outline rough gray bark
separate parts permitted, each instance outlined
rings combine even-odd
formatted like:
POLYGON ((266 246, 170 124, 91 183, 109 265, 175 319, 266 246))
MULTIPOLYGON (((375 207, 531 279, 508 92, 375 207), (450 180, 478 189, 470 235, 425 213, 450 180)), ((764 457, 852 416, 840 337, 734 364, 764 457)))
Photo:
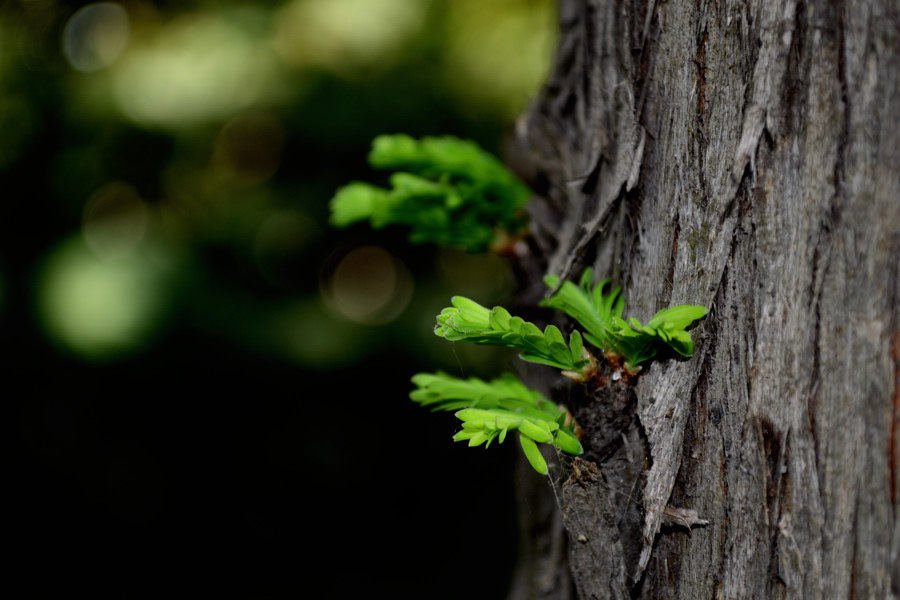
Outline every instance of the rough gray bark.
MULTIPOLYGON (((522 295, 527 304, 544 292, 534 273, 545 271, 575 277, 586 264, 624 285, 628 314, 645 319, 661 308, 686 302, 710 307, 710 314, 693 333, 698 346, 691 360, 654 362, 629 386, 612 390, 554 386, 556 397, 571 405, 585 427, 588 465, 571 474, 571 465, 563 464, 556 495, 546 484, 529 492, 551 507, 525 533, 543 541, 526 548, 512 594, 513 598, 900 598, 900 194, 900 7, 890 0, 829 2, 820 0, 665 1, 561 0, 561 39, 555 70, 541 97, 519 124, 515 153, 519 169, 540 193, 533 205, 535 247, 522 295), (560 520, 568 532, 569 553, 541 554, 561 534, 560 520)), ((540 382, 539 366, 527 375, 540 382)))

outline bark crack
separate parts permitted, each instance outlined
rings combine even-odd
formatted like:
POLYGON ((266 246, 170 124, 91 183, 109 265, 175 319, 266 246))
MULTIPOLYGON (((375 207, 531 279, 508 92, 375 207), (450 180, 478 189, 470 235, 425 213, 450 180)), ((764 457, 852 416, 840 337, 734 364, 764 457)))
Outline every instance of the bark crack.
POLYGON ((660 299, 662 306, 668 306, 671 300, 672 292, 674 284, 674 280, 677 254, 679 242, 680 226, 680 214, 676 212, 673 223, 673 232, 671 254, 667 271, 661 286, 660 299))
MULTIPOLYGON (((833 176, 835 191, 835 200, 832 205, 832 211, 839 211, 842 205, 844 194, 843 190, 846 179, 847 152, 849 147, 851 114, 849 90, 850 90, 847 62, 846 28, 848 20, 846 16, 847 4, 844 3, 836 16, 837 22, 836 26, 838 47, 837 52, 838 63, 837 68, 838 81, 843 105, 842 125, 838 133, 837 150, 833 176)), ((835 216, 840 216, 839 212, 835 216)))

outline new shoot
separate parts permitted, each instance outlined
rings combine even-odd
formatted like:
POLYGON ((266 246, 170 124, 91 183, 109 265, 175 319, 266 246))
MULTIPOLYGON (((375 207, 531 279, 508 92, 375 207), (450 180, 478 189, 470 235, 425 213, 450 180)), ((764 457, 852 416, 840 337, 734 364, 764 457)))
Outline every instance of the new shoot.
POLYGON ((462 428, 454 437, 454 441, 468 441, 469 447, 484 444, 487 448, 494 440, 503 443, 510 431, 517 431, 522 449, 531 466, 541 474, 548 474, 547 464, 538 447, 537 443, 550 444, 569 454, 577 455, 582 453, 582 447, 575 433, 576 426, 569 412, 528 387, 510 373, 488 382, 477 378, 461 379, 439 372, 434 374, 420 373, 411 378, 417 388, 409 394, 412 400, 433 410, 456 411, 455 415, 462 423, 462 428))

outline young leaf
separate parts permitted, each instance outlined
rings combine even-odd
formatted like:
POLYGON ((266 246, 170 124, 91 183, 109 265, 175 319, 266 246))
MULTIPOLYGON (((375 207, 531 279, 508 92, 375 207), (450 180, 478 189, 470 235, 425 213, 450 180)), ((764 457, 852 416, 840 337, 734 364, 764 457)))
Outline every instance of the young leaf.
POLYGON ((636 367, 641 363, 654 357, 663 349, 667 347, 685 357, 693 355, 694 347, 690 334, 685 329, 695 321, 705 316, 708 311, 705 307, 690 305, 682 305, 659 311, 647 325, 643 325, 635 318, 631 318, 629 324, 620 318, 614 318, 608 329, 609 338, 614 348, 624 356, 629 367, 636 367))
POLYGON ((411 399, 421 405, 432 409, 449 411, 467 407, 488 408, 505 408, 511 410, 532 410, 543 419, 554 420, 565 414, 557 405, 545 398, 538 392, 527 387, 517 378, 511 374, 506 374, 489 382, 477 378, 461 379, 439 372, 434 374, 422 372, 412 377, 412 381, 417 387, 410 395, 411 399))
MULTIPOLYGON (((560 310, 576 320, 586 331, 585 338, 596 347, 605 351, 610 350, 610 343, 607 336, 607 328, 612 318, 621 316, 624 306, 620 287, 612 288, 607 292, 603 291, 610 285, 610 279, 604 279, 591 289, 591 282, 593 273, 591 268, 586 268, 578 286, 569 281, 563 282, 552 296, 541 301, 541 306, 560 310)), ((543 281, 553 290, 559 283, 559 277, 549 274, 543 281)))
POLYGON ((540 451, 534 441, 526 435, 520 433, 520 443, 524 453, 529 462, 538 473, 545 475, 548 473, 548 466, 540 451))
POLYGON ((573 455, 578 455, 582 453, 583 449, 581 444, 577 437, 566 429, 562 428, 555 434, 554 445, 566 452, 573 455))
POLYGON ((654 329, 663 328, 669 330, 682 330, 690 326, 693 322, 702 318, 709 312, 705 307, 694 305, 679 305, 661 310, 647 323, 647 327, 654 329))
MULTIPOLYGON (((537 392, 528 388, 512 375, 508 374, 488 382, 475 378, 463 380, 443 373, 430 374, 421 372, 411 379, 418 388, 409 394, 411 399, 434 410, 455 410, 455 415, 462 423, 462 429, 454 435, 454 441, 467 441, 470 446, 489 445, 495 440, 502 444, 510 430, 518 430, 521 438, 527 439, 525 446, 541 443, 549 443, 570 454, 579 454, 584 450, 574 433, 575 425, 566 411, 537 392)), ((540 471, 541 462, 526 454, 534 467, 540 471)))
POLYGON ((580 334, 573 334, 575 346, 581 349, 578 353, 571 348, 572 336, 568 346, 560 331, 554 326, 550 325, 542 332, 537 326, 518 317, 513 317, 503 308, 498 306, 490 310, 465 297, 456 296, 451 299, 451 307, 444 308, 436 319, 435 334, 450 341, 469 341, 474 343, 501 346, 519 350, 522 360, 548 365, 570 372, 577 372, 590 362, 584 355, 580 334))
POLYGON ((413 243, 432 243, 462 247, 471 252, 485 251, 498 237, 498 231, 506 232, 505 236, 518 235, 528 223, 523 207, 531 196, 530 190, 504 167, 500 161, 480 148, 473 142, 450 137, 428 137, 417 140, 405 135, 377 136, 368 157, 373 168, 398 170, 390 178, 391 189, 384 189, 362 183, 354 183, 339 189, 331 203, 331 223, 340 227, 367 220, 376 228, 397 224, 410 227, 409 240, 413 243))
POLYGON ((585 339, 608 354, 621 356, 631 369, 654 357, 667 346, 682 356, 692 356, 694 347, 690 335, 685 329, 708 313, 706 308, 693 305, 681 305, 661 310, 645 325, 633 317, 626 322, 622 317, 624 302, 619 287, 608 289, 611 280, 606 279, 591 287, 593 272, 587 267, 580 278, 579 285, 566 281, 559 285, 559 278, 555 276, 546 276, 544 282, 556 292, 540 304, 563 311, 578 322, 586 330, 585 339))
POLYGON ((331 210, 330 222, 337 227, 345 227, 354 223, 368 219, 377 220, 376 215, 381 211, 388 201, 389 195, 387 191, 367 183, 355 182, 339 188, 330 204, 331 210))

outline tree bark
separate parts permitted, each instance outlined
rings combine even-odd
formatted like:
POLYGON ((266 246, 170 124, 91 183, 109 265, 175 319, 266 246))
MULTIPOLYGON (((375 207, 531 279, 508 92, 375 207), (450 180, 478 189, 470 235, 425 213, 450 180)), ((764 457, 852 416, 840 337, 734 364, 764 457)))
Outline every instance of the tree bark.
POLYGON ((532 480, 523 534, 527 540, 511 598, 900 598, 900 172, 900 7, 890 0, 829 2, 821 0, 666 1, 560 0, 561 39, 554 71, 536 104, 518 123, 513 163, 539 194, 531 206, 536 249, 524 267, 523 304, 535 304, 544 292, 538 274, 550 272, 574 279, 586 265, 624 285, 626 315, 648 320, 658 309, 687 302, 711 308, 693 333, 697 348, 692 359, 655 361, 633 381, 599 389, 559 384, 534 367, 526 374, 574 411, 585 431, 585 461, 562 462, 552 485, 532 480))

